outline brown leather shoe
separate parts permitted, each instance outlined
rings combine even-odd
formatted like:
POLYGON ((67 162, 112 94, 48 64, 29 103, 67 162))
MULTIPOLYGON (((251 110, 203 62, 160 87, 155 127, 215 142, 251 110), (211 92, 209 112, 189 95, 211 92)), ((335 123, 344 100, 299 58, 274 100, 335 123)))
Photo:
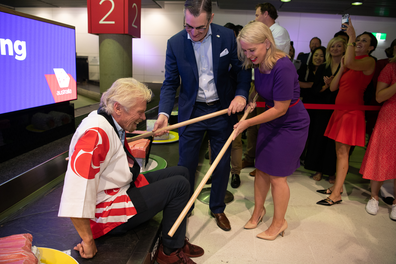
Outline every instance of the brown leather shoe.
POLYGON ((252 171, 249 173, 249 175, 254 177, 256 174, 256 169, 252 171))
POLYGON ((178 250, 174 252, 169 255, 166 255, 163 250, 163 246, 161 242, 159 249, 158 250, 158 255, 156 261, 160 264, 195 264, 195 262, 190 259, 183 251, 182 249, 178 249, 178 250))
POLYGON ((230 231, 231 229, 230 223, 228 219, 224 213, 220 213, 214 214, 216 213, 211 212, 211 214, 214 218, 215 217, 217 225, 223 230, 226 231, 230 231))
POLYGON ((254 162, 249 162, 245 160, 242 160, 242 169, 248 167, 254 167, 254 162))
POLYGON ((185 255, 191 258, 199 257, 203 255, 204 253, 204 249, 196 245, 189 243, 189 239, 187 238, 185 238, 185 243, 182 249, 185 255))

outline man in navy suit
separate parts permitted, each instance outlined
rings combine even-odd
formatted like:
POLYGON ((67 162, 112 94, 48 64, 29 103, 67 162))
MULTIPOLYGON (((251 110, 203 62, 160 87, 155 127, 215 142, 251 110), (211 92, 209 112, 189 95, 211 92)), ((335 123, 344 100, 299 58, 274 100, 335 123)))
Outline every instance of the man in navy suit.
MULTIPOLYGON (((167 45, 165 69, 165 78, 161 90, 158 119, 154 127, 154 131, 167 125, 169 116, 173 108, 177 89, 180 87, 178 103, 178 118, 180 122, 228 108, 228 115, 223 115, 193 124, 186 127, 179 128, 179 164, 188 168, 190 173, 191 196, 194 191, 195 180, 194 176, 197 168, 201 143, 206 132, 209 138, 213 157, 217 156, 229 137, 237 120, 235 113, 243 111, 245 107, 251 80, 251 70, 243 70, 237 55, 237 43, 233 31, 213 23, 212 4, 211 0, 186 0, 185 5, 185 30, 181 31, 169 39, 167 45), (237 79, 237 85, 233 87, 229 72, 230 66, 237 79)), ((228 148, 213 173, 209 207, 212 215, 216 220, 217 226, 226 231, 232 230, 229 221, 224 213, 225 205, 224 201, 230 172, 230 148, 228 148)))

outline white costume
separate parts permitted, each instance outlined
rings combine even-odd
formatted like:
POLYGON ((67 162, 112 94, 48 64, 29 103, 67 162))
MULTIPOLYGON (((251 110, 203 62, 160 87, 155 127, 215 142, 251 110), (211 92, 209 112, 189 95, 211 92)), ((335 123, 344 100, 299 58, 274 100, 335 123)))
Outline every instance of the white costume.
POLYGON ((275 22, 270 28, 271 31, 275 42, 276 47, 281 50, 287 54, 289 54, 290 44, 290 37, 288 31, 277 23, 275 22))
MULTIPOLYGON (((58 216, 65 217, 87 218, 91 219, 91 227, 94 238, 102 236, 117 226, 126 222, 137 213, 134 203, 126 193, 130 185, 133 180, 133 176, 129 167, 127 154, 115 129, 104 116, 93 111, 82 122, 77 129, 72 139, 69 150, 69 161, 64 183, 63 191, 58 216)), ((139 175, 134 183, 137 188, 148 184, 143 175, 139 175)))

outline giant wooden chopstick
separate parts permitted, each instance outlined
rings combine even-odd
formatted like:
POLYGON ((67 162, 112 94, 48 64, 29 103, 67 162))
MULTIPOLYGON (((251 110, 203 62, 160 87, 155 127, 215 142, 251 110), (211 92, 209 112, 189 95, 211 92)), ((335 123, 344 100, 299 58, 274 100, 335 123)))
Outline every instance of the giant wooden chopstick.
POLYGON ((154 132, 148 132, 134 137, 128 138, 127 137, 127 142, 131 142, 140 139, 149 137, 153 135, 158 132, 160 132, 166 130, 168 131, 185 126, 198 122, 208 119, 225 114, 227 114, 228 110, 229 109, 225 109, 213 113, 202 116, 195 118, 182 122, 176 124, 161 128, 154 132))
MULTIPOLYGON (((219 153, 209 169, 202 180, 185 207, 181 213, 168 233, 169 236, 172 237, 178 228, 185 217, 188 211, 191 207, 200 193, 204 186, 223 156, 229 146, 233 140, 232 139, 235 133, 235 130, 234 130, 219 153)), ((245 120, 251 109, 250 104, 246 109, 244 114, 242 118, 241 118, 239 122, 245 120)), ((253 98, 253 102, 256 102, 257 96, 257 95, 253 98)))

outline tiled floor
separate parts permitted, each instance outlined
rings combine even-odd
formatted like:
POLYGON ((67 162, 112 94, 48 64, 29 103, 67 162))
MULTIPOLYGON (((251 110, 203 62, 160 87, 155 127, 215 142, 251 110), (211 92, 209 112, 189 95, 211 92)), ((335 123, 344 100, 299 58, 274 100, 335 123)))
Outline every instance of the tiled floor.
MULTIPOLYGON (((197 200, 193 214, 188 220, 187 229, 187 235, 192 242, 204 248, 206 253, 201 257, 193 259, 196 263, 226 263, 230 264, 253 263, 315 263, 319 264, 328 263, 396 263, 396 222, 389 219, 390 206, 380 201, 380 209, 376 216, 369 215, 365 210, 365 206, 369 198, 369 182, 363 179, 358 172, 365 149, 356 147, 350 162, 350 170, 344 186, 343 203, 329 207, 316 205, 317 201, 327 196, 316 192, 316 190, 331 187, 326 178, 316 183, 311 177, 312 173, 301 168, 288 178, 291 196, 286 216, 288 227, 283 238, 279 236, 275 241, 267 241, 256 238, 257 234, 267 229, 272 220, 273 212, 273 201, 270 193, 265 204, 267 211, 262 223, 255 230, 246 230, 242 228, 248 220, 253 210, 253 190, 254 178, 248 175, 252 168, 246 168, 242 170, 241 177, 242 184, 238 189, 234 189, 229 186, 228 190, 233 194, 235 199, 227 205, 225 212, 231 222, 232 230, 228 232, 223 231, 217 227, 214 219, 208 215, 208 205, 197 200)), ((209 167, 208 160, 204 160, 199 167, 197 186, 209 167)))

